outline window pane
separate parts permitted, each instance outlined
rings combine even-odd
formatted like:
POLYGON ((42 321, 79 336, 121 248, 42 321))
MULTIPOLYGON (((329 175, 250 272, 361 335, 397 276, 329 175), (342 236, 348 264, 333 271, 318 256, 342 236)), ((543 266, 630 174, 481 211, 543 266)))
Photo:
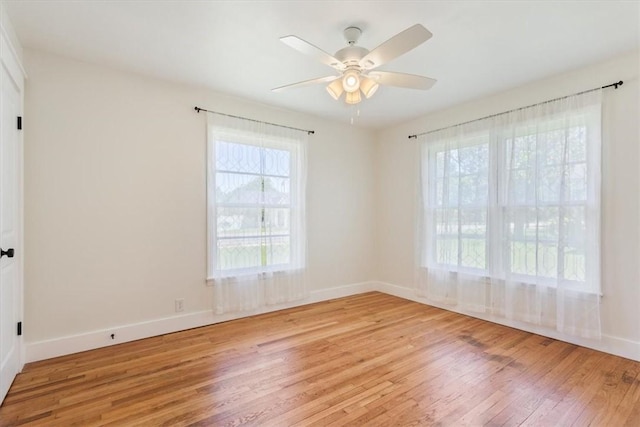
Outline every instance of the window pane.
POLYGON ((538 208, 514 208, 507 210, 505 217, 508 229, 510 270, 511 273, 551 278, 585 281, 585 260, 585 237, 587 233, 585 222, 585 206, 569 206, 557 207, 538 208))
POLYGON ((437 209, 435 212, 435 228, 436 236, 435 261, 439 264, 445 264, 454 266, 458 264, 458 209, 437 209))
POLYGON ((527 135, 525 136, 517 137, 514 141, 508 140, 507 143, 508 151, 507 158, 511 168, 521 169, 524 168, 528 168, 534 165, 535 158, 536 142, 534 135, 527 135))
POLYGON ((568 161, 573 162, 586 162, 586 127, 578 126, 568 129, 567 141, 568 161))
POLYGON ((264 162, 264 174, 269 175, 286 176, 290 176, 290 161, 291 153, 286 150, 282 150, 267 148, 263 148, 264 162))
POLYGON ((290 256, 291 252, 290 243, 290 236, 281 236, 279 237, 273 237, 265 240, 266 244, 263 252, 266 259, 266 265, 290 264, 291 260, 290 256))
POLYGON ((439 236, 456 236, 457 239, 458 231, 458 210, 454 208, 448 209, 439 209, 435 210, 435 222, 436 234, 439 236))
POLYGON ((564 250, 564 278, 568 280, 579 281, 583 282, 586 280, 585 261, 586 257, 583 249, 572 247, 566 247, 564 250))
POLYGON ((535 204, 535 187, 533 181, 533 177, 529 172, 531 171, 520 169, 514 169, 510 171, 510 178, 507 183, 508 187, 508 196, 509 204, 535 204))
POLYGON ((553 166, 541 167, 538 172, 538 188, 539 200, 543 202, 559 202, 561 199, 561 184, 563 172, 562 166, 552 165, 553 166))
POLYGON ((538 262, 537 275, 541 277, 552 278, 558 278, 558 244, 542 242, 538 246, 537 251, 538 262))
POLYGON ((238 208, 218 207, 218 225, 217 234, 218 258, 220 269, 234 269, 265 266, 290 262, 290 208, 265 208, 257 207, 238 208), (264 210, 264 222, 261 221, 264 210))
POLYGON ((260 176, 232 173, 216 172, 216 203, 235 204, 244 204, 255 205, 261 202, 261 191, 262 181, 260 176))
POLYGON ((275 237, 265 236, 267 237, 245 238, 219 239, 217 243, 217 264, 221 270, 231 270, 256 267, 265 267, 277 265, 288 264, 291 262, 290 236, 279 236, 275 237))
POLYGON ((487 269, 486 248, 486 239, 487 217, 486 209, 439 209, 435 211, 436 221, 436 262, 441 264, 458 265, 464 267, 487 269))
POLYGON ((268 205, 288 205, 290 202, 290 179, 288 178, 264 177, 264 203, 268 205))
POLYGON ((259 207, 234 208, 226 207, 217 207, 217 234, 218 238, 236 237, 245 236, 259 236, 261 233, 261 225, 262 209, 259 207))
POLYGON ((486 209, 465 209, 460 212, 461 254, 460 260, 461 266, 482 269, 486 269, 487 265, 486 254, 487 213, 486 209))
POLYGON ((479 174, 486 174, 488 163, 488 144, 481 144, 462 148, 459 149, 460 153, 460 175, 479 174))
POLYGON ((508 249, 509 251, 510 272, 515 274, 530 275, 536 276, 536 247, 535 242, 517 241, 511 241, 508 249))
POLYGON ((460 195, 459 203, 461 206, 468 205, 482 205, 486 204, 488 193, 488 176, 486 175, 476 174, 478 175, 471 175, 461 176, 459 179, 459 197, 460 195))
POLYGON ((437 206, 482 205, 487 204, 488 192, 488 144, 480 144, 436 153, 435 172, 436 178, 433 189, 437 206))
POLYGON ((538 155, 541 166, 551 166, 560 165, 565 162, 565 133, 564 129, 561 129, 538 134, 538 155))
POLYGON ((558 234, 558 208, 538 208, 516 207, 505 209, 505 223, 508 243, 508 257, 510 265, 508 269, 511 273, 526 275, 533 275, 540 274, 544 276, 551 277, 556 274, 552 272, 557 270, 557 250, 558 234))
POLYGON ((563 240, 564 246, 564 278, 570 280, 585 281, 586 277, 586 238, 587 234, 586 223, 586 210, 585 206, 572 206, 563 208, 564 232, 563 240))
POLYGON ((216 159, 216 169, 218 170, 259 174, 261 172, 260 147, 256 146, 220 141, 216 141, 215 153, 216 159))
POLYGON ((455 266, 458 264, 458 240, 457 236, 452 236, 445 235, 441 236, 437 236, 436 241, 435 256, 436 254, 436 263, 441 264, 455 266))
POLYGON ((563 240, 564 244, 570 247, 584 247, 586 244, 586 236, 587 232, 586 223, 586 210, 585 206, 567 206, 562 209, 564 222, 563 227, 563 240))
POLYGON ((262 266, 261 263, 263 249, 259 238, 239 238, 237 239, 221 239, 217 241, 217 265, 220 270, 230 270, 262 266))
POLYGON ((585 163, 579 163, 568 166, 567 170, 566 185, 566 192, 565 199, 572 201, 586 201, 587 197, 587 167, 585 163))
POLYGON ((263 235, 275 235, 290 234, 290 209, 286 208, 267 208, 265 211, 265 217, 263 235))
POLYGON ((464 237, 461 240, 461 260, 460 265, 464 267, 482 269, 482 270, 486 269, 486 244, 485 239, 464 237))

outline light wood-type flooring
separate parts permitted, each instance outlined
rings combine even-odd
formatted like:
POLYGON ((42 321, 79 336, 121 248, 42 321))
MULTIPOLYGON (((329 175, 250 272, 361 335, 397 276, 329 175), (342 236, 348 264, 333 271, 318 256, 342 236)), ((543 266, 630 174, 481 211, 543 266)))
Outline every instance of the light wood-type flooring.
POLYGON ((281 311, 29 364, 15 381, 0 410, 0 425, 88 426, 97 425, 138 426, 222 426, 249 425, 264 426, 322 425, 445 426, 475 425, 588 426, 640 426, 640 363, 379 293, 374 292, 281 311))

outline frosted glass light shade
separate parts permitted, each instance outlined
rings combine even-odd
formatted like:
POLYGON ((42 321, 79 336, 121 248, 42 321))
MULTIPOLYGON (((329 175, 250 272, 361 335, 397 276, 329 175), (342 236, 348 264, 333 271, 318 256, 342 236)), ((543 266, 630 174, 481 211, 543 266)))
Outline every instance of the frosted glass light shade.
POLYGON ((336 79, 326 87, 327 90, 330 95, 336 100, 338 100, 344 91, 341 79, 336 79))
POLYGON ((360 88, 362 92, 365 96, 366 98, 370 98, 377 90, 379 88, 379 84, 377 83, 372 79, 368 77, 362 77, 361 79, 360 88))
POLYGON ((353 92, 349 92, 346 94, 345 101, 348 104, 356 104, 360 102, 361 102, 361 98, 360 91, 357 91, 353 92))
POLYGON ((357 92, 360 87, 360 77, 358 72, 354 70, 350 70, 352 71, 348 71, 343 75, 342 82, 343 89, 348 93, 357 92))

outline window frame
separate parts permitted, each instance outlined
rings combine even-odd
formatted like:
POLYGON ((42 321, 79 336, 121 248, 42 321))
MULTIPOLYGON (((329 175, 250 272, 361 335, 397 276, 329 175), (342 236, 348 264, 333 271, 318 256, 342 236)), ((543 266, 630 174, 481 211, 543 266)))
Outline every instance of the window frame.
MULTIPOLYGON (((421 161, 427 171, 426 188, 422 190, 424 203, 422 215, 428 218, 422 238, 426 249, 421 258, 422 268, 434 267, 452 273, 463 273, 486 280, 503 280, 506 273, 510 278, 523 284, 538 285, 555 288, 561 283, 565 288, 583 292, 592 292, 588 287, 588 281, 586 277, 589 254, 584 253, 585 280, 567 278, 564 265, 561 269, 556 266, 556 273, 554 277, 516 272, 505 255, 512 257, 512 248, 507 251, 500 247, 500 235, 503 239, 507 232, 503 230, 498 234, 491 231, 491 227, 506 227, 507 211, 519 208, 527 208, 527 204, 507 203, 503 188, 506 184, 505 176, 516 168, 511 167, 506 159, 508 149, 507 138, 492 136, 492 129, 488 125, 461 137, 454 136, 446 137, 426 144, 421 161), (487 170, 487 205, 465 206, 461 205, 446 207, 437 204, 439 178, 437 169, 437 154, 469 147, 475 145, 488 145, 489 159, 487 170), (461 265, 462 248, 459 242, 457 249, 457 264, 438 262, 437 242, 440 235, 437 231, 437 210, 455 209, 460 212, 461 208, 486 209, 486 220, 484 238, 476 239, 485 241, 485 269, 461 265), (474 140, 485 140, 473 145, 474 140), (448 148, 454 140, 455 145, 448 148)), ((539 201, 537 207, 541 206, 560 209, 573 206, 584 208, 584 219, 589 215, 590 199, 586 194, 582 200, 572 201, 539 201)), ((571 161, 566 163, 584 164, 586 172, 584 192, 588 193, 591 180, 588 159, 589 144, 586 135, 581 139, 584 144, 585 156, 583 162, 571 161)), ((549 117, 544 121, 550 125, 549 132, 553 131, 554 117, 549 117)), ((536 136, 540 134, 535 132, 524 132, 516 137, 536 136)), ((464 238, 460 231, 459 220, 457 238, 460 243, 464 238)), ((510 236, 509 243, 516 241, 526 244, 526 239, 518 240, 510 236)), ((576 117, 589 114, 576 111, 570 114, 576 117)), ((555 128, 566 131, 575 126, 563 126, 555 128)), ((583 124, 585 135, 589 132, 588 124, 583 124)), ((562 258, 556 255, 558 264, 562 258)), ((569 247, 565 242, 564 250, 569 247)), ((521 126, 527 127, 524 121, 521 126)))
MULTIPOLYGON (((485 257, 485 268, 474 267, 461 265, 461 246, 462 234, 458 231, 458 244, 457 264, 438 263, 437 258, 437 243, 438 237, 436 219, 436 212, 440 210, 453 209, 439 206, 437 202, 438 191, 431 183, 437 184, 439 180, 437 174, 437 154, 451 151, 446 148, 451 138, 427 145, 427 158, 428 184, 427 193, 428 207, 425 208, 432 211, 432 221, 428 225, 428 241, 425 266, 435 265, 444 270, 452 272, 461 272, 480 277, 490 277, 490 271, 489 260, 485 257)), ((459 204, 455 209, 459 211, 464 210, 475 210, 486 208, 487 212, 487 225, 485 229, 484 238, 485 254, 489 252, 489 234, 488 229, 489 217, 488 213, 491 194, 491 183, 488 178, 487 204, 470 204, 461 209, 459 204)), ((456 145, 455 150, 482 145, 486 145, 491 149, 488 139, 488 134, 484 132, 478 132, 466 137, 456 145), (479 139, 486 140, 477 144, 473 142, 479 139)), ((489 170, 490 166, 487 166, 487 175, 490 175, 489 170)), ((460 222, 458 222, 458 230, 460 229, 460 222)))
MULTIPOLYGON (((304 243, 303 229, 293 223, 304 222, 304 201, 295 196, 303 185, 302 178, 303 171, 299 161, 302 154, 301 142, 295 139, 281 136, 268 135, 263 133, 226 128, 211 125, 209 129, 207 188, 208 210, 207 220, 208 234, 208 281, 227 278, 296 270, 305 268, 305 257, 293 256, 304 243), (218 236, 219 208, 256 208, 261 210, 260 218, 261 228, 265 226, 265 212, 269 209, 287 209, 289 213, 289 224, 287 236, 289 240, 289 262, 258 265, 247 267, 220 269, 218 242, 222 240, 245 239, 252 236, 224 237, 218 236), (218 173, 230 173, 225 169, 218 169, 216 163, 216 150, 218 142, 246 145, 260 150, 261 172, 230 172, 242 175, 253 175, 261 180, 261 192, 263 197, 265 178, 277 176, 264 171, 264 151, 270 148, 289 152, 289 175, 276 177, 289 179, 288 203, 274 205, 267 203, 264 197, 256 204, 219 203, 217 199, 216 180, 218 173)), ((282 237, 280 234, 262 234, 258 232, 254 238, 263 239, 282 237)))

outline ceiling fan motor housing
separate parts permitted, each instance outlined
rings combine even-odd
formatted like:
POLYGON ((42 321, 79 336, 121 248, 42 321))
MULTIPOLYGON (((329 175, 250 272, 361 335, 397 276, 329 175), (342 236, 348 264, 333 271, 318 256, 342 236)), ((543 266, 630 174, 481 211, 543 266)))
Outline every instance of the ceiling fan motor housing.
POLYGON ((347 69, 355 69, 361 72, 361 68, 359 65, 360 60, 369 53, 369 50, 356 45, 362 33, 360 28, 351 26, 345 29, 343 33, 348 46, 338 51, 334 56, 338 60, 345 65, 347 69))
POLYGON ((356 68, 360 69, 359 62, 365 55, 369 53, 368 49, 358 46, 352 45, 339 50, 334 56, 348 68, 356 68))

